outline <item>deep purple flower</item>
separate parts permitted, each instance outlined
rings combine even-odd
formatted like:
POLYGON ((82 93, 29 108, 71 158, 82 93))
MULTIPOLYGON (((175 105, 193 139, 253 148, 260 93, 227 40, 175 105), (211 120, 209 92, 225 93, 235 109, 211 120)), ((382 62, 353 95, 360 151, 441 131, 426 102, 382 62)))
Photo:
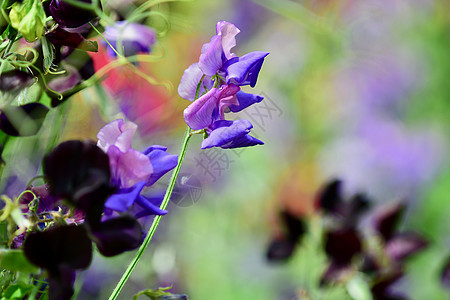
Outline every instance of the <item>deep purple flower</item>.
POLYGON ((38 132, 42 125, 49 110, 45 105, 39 103, 33 102, 35 103, 30 103, 20 106, 6 106, 0 110, 0 129, 7 134, 13 136, 29 136, 34 135, 38 132))
MULTIPOLYGON (((105 29, 104 36, 119 53, 123 51, 123 56, 131 56, 140 53, 150 53, 153 46, 156 40, 156 33, 152 28, 138 23, 130 23, 126 21, 118 21, 112 26, 106 26, 105 29)), ((107 49, 109 56, 115 57, 116 53, 109 47, 107 49)))
MULTIPOLYGON (((62 0, 51 0, 49 7, 49 11, 51 15, 56 22, 63 27, 72 28, 78 27, 87 23, 96 17, 97 17, 96 13, 92 10, 83 9, 70 4, 62 0)), ((90 0, 76 0, 76 1, 87 4, 91 4, 93 2, 90 0)), ((100 1, 96 2, 100 4, 100 1)))

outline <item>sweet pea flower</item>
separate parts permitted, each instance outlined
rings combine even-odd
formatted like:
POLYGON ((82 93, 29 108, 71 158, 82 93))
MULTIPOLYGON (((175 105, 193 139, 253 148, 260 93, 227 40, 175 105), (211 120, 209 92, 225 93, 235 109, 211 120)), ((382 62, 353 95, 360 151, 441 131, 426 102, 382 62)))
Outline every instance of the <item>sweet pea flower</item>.
POLYGON ((238 112, 250 106, 263 100, 262 96, 242 92, 239 86, 248 85, 254 87, 264 59, 270 53, 258 51, 252 52, 240 57, 230 51, 236 44, 235 36, 241 31, 234 24, 220 20, 216 26, 216 34, 211 38, 210 42, 203 45, 198 63, 194 63, 185 70, 178 88, 178 92, 181 97, 194 102, 184 110, 184 118, 186 123, 191 129, 198 130, 204 129, 208 137, 202 142, 202 149, 214 147, 220 147, 226 149, 252 146, 264 143, 248 134, 253 125, 247 120, 226 121, 225 112, 238 112))
POLYGON ((188 100, 193 101, 200 78, 204 75, 204 79, 200 88, 204 90, 203 84, 207 88, 212 86, 211 80, 213 76, 217 76, 220 81, 227 84, 234 84, 240 86, 249 85, 253 88, 256 84, 258 75, 263 63, 265 57, 270 53, 267 52, 255 51, 240 57, 230 51, 236 44, 235 36, 241 31, 233 24, 225 21, 219 21, 216 26, 216 34, 211 38, 210 42, 203 45, 201 51, 199 62, 191 65, 184 73, 178 89, 180 96, 188 100))
POLYGON ((137 128, 136 124, 119 119, 109 123, 100 130, 97 136, 99 140, 97 144, 108 156, 110 165, 113 184, 117 186, 118 190, 106 200, 105 207, 120 212, 126 211, 135 203, 152 214, 162 215, 167 213, 167 211, 159 209, 159 199, 150 199, 140 195, 145 186, 151 186, 166 173, 175 167, 178 162, 178 156, 170 154, 166 152, 167 148, 162 146, 156 145, 151 146, 143 152, 137 151, 131 147, 131 140, 137 128))
MULTIPOLYGON (((156 33, 152 28, 138 23, 130 23, 126 21, 118 21, 112 26, 106 26, 104 36, 111 44, 115 49, 119 45, 123 46, 124 56, 130 56, 135 55, 141 52, 146 53, 150 53, 153 46, 156 40, 156 33)), ((114 58, 117 54, 112 49, 108 47, 108 54, 114 58)), ((122 49, 117 49, 120 53, 122 49)))

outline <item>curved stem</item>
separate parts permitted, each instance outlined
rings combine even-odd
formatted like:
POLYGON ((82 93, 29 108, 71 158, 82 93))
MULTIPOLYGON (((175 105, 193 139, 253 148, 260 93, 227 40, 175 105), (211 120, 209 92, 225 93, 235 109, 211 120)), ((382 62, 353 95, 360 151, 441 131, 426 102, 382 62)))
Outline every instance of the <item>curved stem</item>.
MULTIPOLYGON (((109 298, 109 300, 117 299, 118 296, 143 254, 145 250, 149 244, 160 222, 162 217, 161 215, 157 215, 154 219, 152 224, 147 235, 137 253, 113 291, 109 298)), ((173 173, 171 178, 164 198, 161 204, 160 209, 165 210, 168 204, 174 188, 176 180, 178 176, 186 151, 189 140, 191 136, 191 132, 192 130, 188 127, 186 130, 182 146, 178 160, 178 163, 173 173)))

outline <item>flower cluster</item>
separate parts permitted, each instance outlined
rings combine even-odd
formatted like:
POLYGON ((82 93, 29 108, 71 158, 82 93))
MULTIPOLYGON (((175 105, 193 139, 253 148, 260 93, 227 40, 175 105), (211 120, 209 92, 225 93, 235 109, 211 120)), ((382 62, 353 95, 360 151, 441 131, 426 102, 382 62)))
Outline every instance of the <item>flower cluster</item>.
MULTIPOLYGON (((405 232, 397 233, 396 229, 405 207, 402 203, 391 203, 380 207, 370 215, 371 224, 368 233, 361 230, 360 219, 370 206, 370 202, 364 194, 357 194, 349 199, 345 199, 342 194, 342 182, 338 180, 332 180, 320 192, 316 201, 316 211, 321 213, 323 217, 323 249, 329 260, 329 264, 321 278, 321 285, 346 281, 355 270, 365 273, 372 283, 371 290, 374 299, 400 299, 400 295, 392 293, 391 287, 403 276, 403 264, 408 257, 424 249, 427 245, 426 240, 416 232, 405 232)), ((285 229, 282 235, 274 238, 271 242, 267 251, 267 257, 269 261, 284 261, 292 255, 295 248, 305 233, 305 219, 287 211, 281 211, 280 218, 285 229)))
POLYGON ((221 20, 216 26, 216 34, 211 38, 210 42, 203 45, 198 63, 194 63, 185 70, 178 88, 178 92, 181 97, 194 102, 184 110, 184 119, 190 128, 196 130, 204 130, 208 136, 201 144, 203 149, 214 147, 229 148, 245 147, 263 144, 263 142, 249 135, 252 125, 249 121, 244 119, 231 121, 225 119, 225 112, 238 112, 253 104, 263 100, 262 96, 241 92, 240 86, 249 85, 253 88, 256 84, 258 75, 263 63, 264 59, 269 53, 257 51, 239 57, 230 51, 236 44, 235 36, 240 32, 235 25, 221 20))
POLYGON ((22 248, 29 261, 47 271, 50 295, 50 299, 68 299, 72 296, 76 270, 88 268, 92 257, 93 242, 103 256, 114 256, 126 251, 137 248, 143 240, 143 232, 137 218, 147 215, 162 215, 168 213, 158 207, 162 199, 145 198, 141 193, 142 189, 155 183, 158 179, 177 165, 178 157, 167 153, 166 148, 158 145, 149 147, 145 152, 139 152, 131 147, 131 140, 137 128, 135 123, 116 120, 102 128, 98 134, 98 145, 90 141, 71 141, 63 142, 44 158, 43 169, 47 184, 30 188, 18 199, 23 211, 28 217, 29 224, 27 233, 20 233, 11 243, 12 248, 22 248), (137 210, 136 216, 131 214, 137 210))

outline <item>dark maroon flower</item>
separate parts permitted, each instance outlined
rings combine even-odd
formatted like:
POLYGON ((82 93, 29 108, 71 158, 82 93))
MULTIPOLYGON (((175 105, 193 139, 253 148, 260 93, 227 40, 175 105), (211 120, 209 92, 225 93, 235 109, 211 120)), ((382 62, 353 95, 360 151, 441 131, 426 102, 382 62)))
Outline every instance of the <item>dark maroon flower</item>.
POLYGON ((444 287, 448 289, 450 289, 450 258, 449 256, 445 262, 445 263, 441 273, 441 282, 444 287))
POLYGON ((139 247, 143 239, 142 229, 140 225, 133 217, 125 215, 112 219, 103 222, 91 229, 94 236, 96 238, 94 239, 101 254, 108 257, 117 255, 126 251, 135 249, 135 248, 139 247))
POLYGON ((10 71, 2 72, 0 76, 0 91, 5 92, 9 92, 22 90, 27 87, 31 86, 34 82, 34 76, 29 73, 15 69, 10 71))
POLYGON ((48 271, 49 293, 49 299, 70 299, 73 294, 73 284, 75 277, 75 269, 84 269, 88 267, 91 261, 92 255, 92 243, 88 236, 84 226, 68 225, 70 226, 62 226, 51 228, 43 232, 34 232, 29 234, 24 243, 24 252, 29 261, 38 266, 48 271))
POLYGON ((107 198, 113 193, 114 189, 110 184, 110 170, 108 156, 91 141, 67 141, 59 145, 49 154, 44 159, 43 167, 44 173, 48 181, 52 195, 67 200, 77 208, 83 210, 86 214, 86 219, 93 224, 100 222, 100 217, 103 211, 103 207, 107 198))
POLYGON ((316 202, 316 208, 324 211, 325 213, 337 218, 341 226, 346 227, 354 227, 363 213, 370 207, 370 202, 366 196, 362 194, 357 194, 350 199, 345 201, 342 196, 342 180, 336 179, 329 182, 321 191, 316 202))
POLYGON ((396 261, 401 261, 413 254, 427 247, 427 241, 423 237, 416 233, 412 232, 407 232, 403 233, 395 234, 387 243, 385 247, 385 251, 390 259, 396 261))
POLYGON ((392 291, 392 285, 396 283, 403 275, 403 271, 398 271, 394 273, 384 277, 376 282, 371 288, 372 294, 374 300, 406 300, 408 299, 405 295, 392 291))
POLYGON ((39 103, 30 103, 20 106, 11 106, 5 107, 0 110, 0 129, 7 134, 13 136, 28 136, 35 135, 40 129, 49 110, 47 107, 39 103))
POLYGON ((291 257, 296 246, 305 232, 305 225, 303 220, 287 211, 280 212, 280 218, 284 227, 284 230, 282 235, 278 237, 274 237, 270 243, 267 251, 266 256, 269 261, 284 261, 290 257, 291 257))
POLYGON ((341 229, 330 231, 326 234, 325 251, 331 261, 329 266, 323 275, 321 280, 321 284, 327 284, 340 279, 342 274, 351 268, 352 259, 356 255, 361 253, 362 249, 362 244, 360 236, 356 230, 351 228, 341 229))
POLYGON ((376 232, 379 233, 384 240, 387 241, 392 237, 401 218, 403 214, 406 206, 402 203, 394 203, 382 207, 375 212, 372 225, 376 232))
POLYGON ((94 52, 98 52, 98 46, 96 42, 92 41, 86 40, 81 34, 73 32, 69 32, 65 30, 58 26, 56 29, 47 34, 48 39, 55 45, 62 46, 67 46, 73 48, 78 48, 82 50, 94 52))
MULTIPOLYGON (((77 7, 66 2, 62 0, 51 0, 49 7, 49 11, 51 15, 57 23, 64 27, 73 28, 78 27, 89 22, 97 16, 94 10, 90 10, 77 7)), ((90 0, 75 0, 81 3, 91 4, 93 2, 90 0)))

